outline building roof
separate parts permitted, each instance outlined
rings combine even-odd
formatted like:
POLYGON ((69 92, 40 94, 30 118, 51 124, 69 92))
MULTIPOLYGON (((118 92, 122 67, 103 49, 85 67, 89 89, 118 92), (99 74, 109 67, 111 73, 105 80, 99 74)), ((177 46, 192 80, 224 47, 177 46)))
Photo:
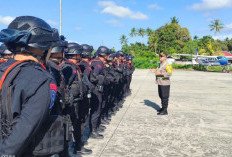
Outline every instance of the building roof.
POLYGON ((232 56, 232 54, 226 51, 221 51, 219 52, 225 54, 225 56, 232 56))

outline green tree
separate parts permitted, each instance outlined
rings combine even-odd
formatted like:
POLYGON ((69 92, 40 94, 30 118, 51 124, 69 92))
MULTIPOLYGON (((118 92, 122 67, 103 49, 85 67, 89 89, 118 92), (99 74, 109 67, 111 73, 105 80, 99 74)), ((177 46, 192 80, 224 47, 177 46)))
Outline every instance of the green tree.
POLYGON ((175 16, 170 18, 171 20, 171 24, 179 24, 179 19, 175 16))
POLYGON ((211 24, 209 25, 210 29, 210 31, 214 31, 216 38, 217 36, 217 32, 221 32, 219 31, 224 28, 223 26, 224 24, 219 20, 218 19, 211 21, 211 24))
POLYGON ((193 39, 196 40, 200 39, 199 38, 196 34, 193 39))
POLYGON ((154 33, 152 29, 148 28, 146 30, 146 34, 149 36, 153 35, 154 33))
POLYGON ((124 35, 122 35, 119 40, 120 40, 121 45, 124 45, 122 46, 127 45, 128 41, 127 37, 124 35))
POLYGON ((142 42, 143 44, 143 38, 146 34, 146 32, 143 28, 139 28, 141 29, 138 29, 138 36, 141 36, 142 38, 141 44, 142 42))
POLYGON ((137 36, 137 33, 135 28, 134 27, 130 30, 132 31, 130 32, 129 36, 133 37, 137 36))
POLYGON ((152 43, 152 41, 150 40, 157 41, 157 52, 166 52, 170 55, 174 53, 183 53, 183 49, 185 45, 185 43, 189 42, 191 39, 190 33, 189 32, 187 28, 183 28, 179 25, 175 23, 173 24, 166 24, 166 25, 159 28, 155 31, 155 36, 151 38, 149 38, 149 43, 152 43))
POLYGON ((145 30, 142 28, 141 27, 138 31, 138 35, 142 37, 143 38, 146 34, 145 30))

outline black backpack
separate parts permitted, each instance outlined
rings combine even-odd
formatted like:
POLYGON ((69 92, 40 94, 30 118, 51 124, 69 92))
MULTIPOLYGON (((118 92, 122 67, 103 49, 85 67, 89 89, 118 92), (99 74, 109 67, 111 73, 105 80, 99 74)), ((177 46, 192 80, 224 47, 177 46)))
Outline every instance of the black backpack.
MULTIPOLYGON (((33 61, 29 60, 24 60, 18 61, 11 59, 7 60, 7 61, 0 63, 0 79, 1 77, 0 84, 0 123, 0 139, 5 138, 11 134, 12 128, 16 122, 18 121, 13 118, 13 115, 11 109, 10 103, 11 87, 10 89, 11 84, 21 70, 21 67, 33 61)), ((64 149, 64 133, 65 135, 64 126, 64 118, 60 115, 50 115, 44 124, 44 125, 39 131, 39 132, 33 140, 31 145, 29 146, 31 147, 33 151, 33 155, 37 156, 46 155, 51 155, 59 153, 63 151, 64 149)))

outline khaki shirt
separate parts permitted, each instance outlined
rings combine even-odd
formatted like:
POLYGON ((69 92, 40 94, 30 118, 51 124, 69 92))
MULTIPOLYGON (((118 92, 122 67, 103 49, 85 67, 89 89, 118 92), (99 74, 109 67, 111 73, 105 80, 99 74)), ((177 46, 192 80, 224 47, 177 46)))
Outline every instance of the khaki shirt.
POLYGON ((167 61, 165 62, 160 64, 159 67, 158 71, 162 73, 162 76, 156 76, 156 83, 159 85, 170 85, 170 77, 172 74, 172 67, 167 61))

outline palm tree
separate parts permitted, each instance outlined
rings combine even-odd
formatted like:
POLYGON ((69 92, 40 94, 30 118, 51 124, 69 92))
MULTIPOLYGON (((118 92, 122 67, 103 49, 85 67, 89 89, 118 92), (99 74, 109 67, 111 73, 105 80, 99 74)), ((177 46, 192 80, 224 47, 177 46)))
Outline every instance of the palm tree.
POLYGON ((142 28, 141 27, 138 31, 138 35, 142 37, 144 37, 146 33, 144 29, 142 28))
POLYGON ((177 18, 176 17, 176 16, 173 17, 169 19, 171 19, 171 24, 178 24, 179 23, 179 19, 177 18))
POLYGON ((133 37, 137 36, 137 33, 135 28, 134 27, 130 30, 132 31, 130 32, 129 36, 133 37))
POLYGON ((141 45, 143 42, 143 38, 146 34, 145 30, 142 28, 141 27, 138 31, 138 35, 142 37, 142 40, 141 45))
POLYGON ((126 36, 124 34, 119 38, 121 39, 119 39, 122 45, 127 45, 128 40, 126 36))
POLYGON ((153 33, 152 29, 148 28, 146 30, 146 34, 149 36, 151 36, 153 33))
POLYGON ((216 38, 217 36, 217 32, 221 32, 219 31, 224 28, 223 26, 224 24, 219 20, 217 19, 210 22, 212 23, 208 26, 212 29, 209 30, 212 31, 214 30, 216 38))

